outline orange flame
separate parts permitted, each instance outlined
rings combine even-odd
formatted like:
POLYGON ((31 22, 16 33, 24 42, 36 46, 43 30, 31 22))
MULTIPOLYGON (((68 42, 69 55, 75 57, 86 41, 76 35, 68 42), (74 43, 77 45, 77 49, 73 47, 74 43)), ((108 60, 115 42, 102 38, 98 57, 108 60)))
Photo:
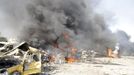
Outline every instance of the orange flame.
POLYGON ((78 60, 72 57, 66 57, 65 59, 67 63, 72 63, 77 61, 78 60))
POLYGON ((118 58, 118 54, 114 54, 112 49, 110 48, 108 48, 107 51, 107 57, 112 58, 118 58))

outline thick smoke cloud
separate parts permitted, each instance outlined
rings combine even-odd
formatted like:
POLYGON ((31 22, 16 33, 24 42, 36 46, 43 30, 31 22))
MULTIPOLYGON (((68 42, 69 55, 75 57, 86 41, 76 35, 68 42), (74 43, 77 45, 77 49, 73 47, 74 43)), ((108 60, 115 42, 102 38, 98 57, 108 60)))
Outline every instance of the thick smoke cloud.
POLYGON ((125 32, 120 30, 118 31, 117 31, 116 35, 118 43, 120 44, 119 47, 120 45, 121 54, 124 55, 134 55, 133 51, 134 53, 134 43, 132 42, 130 42, 130 38, 132 38, 125 32))
POLYGON ((88 2, 83 0, 11 0, 13 1, 7 0, 1 0, 0 3, 0 14, 1 12, 0 18, 3 22, 0 22, 0 29, 3 35, 7 37, 13 37, 19 40, 20 41, 27 41, 32 45, 36 47, 45 49, 52 45, 56 42, 57 43, 58 42, 61 47, 65 43, 57 41, 61 37, 63 33, 67 33, 70 37, 70 40, 74 47, 79 48, 88 48, 96 50, 102 52, 108 47, 109 47, 113 48, 116 42, 114 35, 111 32, 108 28, 108 25, 106 24, 103 16, 95 12, 92 6, 92 1, 88 0, 88 2), (1 15, 5 17, 1 19, 1 15))

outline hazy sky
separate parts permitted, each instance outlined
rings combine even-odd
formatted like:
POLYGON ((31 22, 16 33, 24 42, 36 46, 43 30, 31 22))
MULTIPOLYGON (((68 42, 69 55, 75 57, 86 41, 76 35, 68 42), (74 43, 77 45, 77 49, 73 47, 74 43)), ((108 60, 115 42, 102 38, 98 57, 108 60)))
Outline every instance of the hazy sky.
POLYGON ((101 11, 104 12, 110 12, 115 19, 113 20, 115 20, 111 28, 113 32, 114 31, 115 31, 119 29, 124 31, 133 38, 130 39, 133 41, 134 41, 134 0, 102 0, 99 6, 98 6, 101 11))

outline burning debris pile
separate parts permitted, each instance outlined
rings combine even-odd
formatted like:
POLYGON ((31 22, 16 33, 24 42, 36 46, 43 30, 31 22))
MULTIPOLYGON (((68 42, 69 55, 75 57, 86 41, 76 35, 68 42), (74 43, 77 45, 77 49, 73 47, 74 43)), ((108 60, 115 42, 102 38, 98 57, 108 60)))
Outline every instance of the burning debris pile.
MULTIPOLYGON (((11 0, 13 1, 5 0, 1 0, 0 3, 0 20, 4 21, 0 24, 1 28, 0 31, 2 35, 7 37, 8 39, 13 38, 18 42, 16 43, 20 43, 19 45, 14 47, 13 44, 7 42, 7 39, 0 38, 0 40, 6 40, 6 42, 0 42, 0 61, 4 61, 4 64, 6 60, 9 64, 8 66, 4 67, 8 73, 16 72, 16 70, 20 72, 24 75, 28 75, 30 73, 32 74, 36 72, 36 73, 40 73, 42 69, 42 66, 49 66, 50 64, 61 63, 85 62, 90 61, 90 62, 94 61, 94 57, 97 55, 102 56, 106 55, 106 49, 108 49, 107 52, 107 56, 111 58, 118 57, 119 57, 119 47, 117 44, 117 42, 121 43, 120 40, 117 40, 115 34, 114 34, 109 30, 109 26, 105 21, 105 17, 102 15, 94 11, 95 7, 93 7, 92 2, 95 2, 92 0, 22 0, 11 0), (12 67, 10 67, 11 65, 10 64, 16 65, 12 67), (1 18, 1 14, 5 16, 1 18), (10 62, 14 61, 16 62, 14 63, 10 63, 10 62), (25 42, 21 42, 23 41, 27 41, 27 43, 25 42), (29 69, 33 69, 30 72, 29 69)), ((3 66, 3 62, 0 62, 0 68, 2 63, 3 66)), ((0 72, 5 72, 5 70, 1 70, 0 72)))
MULTIPOLYGON (((105 22, 103 15, 101 15, 95 12, 92 6, 92 1, 90 0, 38 0, 15 0, 11 1, 5 0, 1 0, 0 3, 0 10, 4 16, 4 18, 1 18, 3 22, 1 23, 4 23, 0 25, 2 27, 1 31, 2 35, 7 37, 8 39, 13 38, 18 42, 27 41, 30 46, 37 48, 37 50, 30 47, 27 47, 27 44, 26 47, 27 49, 19 49, 18 47, 11 49, 3 54, 2 53, 2 57, 9 55, 7 56, 19 57, 18 53, 22 59, 22 57, 29 59, 27 56, 28 55, 36 54, 36 52, 38 53, 43 53, 39 51, 38 50, 44 51, 48 54, 46 57, 42 57, 45 63, 49 64, 50 63, 63 63, 65 62, 70 63, 83 60, 82 62, 85 62, 85 60, 90 60, 92 61, 97 52, 100 55, 105 55, 105 51, 107 47, 112 48, 114 48, 116 41, 116 40, 113 33, 108 29, 108 25, 105 22), (35 50, 37 51, 33 53, 32 52, 34 51, 29 51, 29 50, 35 50)), ((20 64, 24 64, 24 60, 26 59, 19 60, 23 63, 20 64)), ((39 67, 38 71, 39 73, 40 69, 39 67)), ((35 57, 32 56, 30 59, 35 57)), ((28 59, 27 62, 29 61, 28 59)))
MULTIPOLYGON (((70 56, 69 55, 65 57, 60 55, 59 56, 63 58, 57 58, 58 55, 56 56, 49 54, 46 52, 45 51, 34 48, 28 45, 28 43, 24 42, 20 43, 19 45, 15 46, 12 44, 8 42, 5 42, 4 47, 4 48, 0 50, 0 74, 6 75, 11 74, 15 75, 17 74, 21 75, 38 74, 42 74, 46 73, 45 74, 50 71, 52 71, 56 69, 54 65, 53 64, 62 64, 66 62, 66 63, 83 62, 90 61, 88 58, 91 57, 91 61, 95 58, 94 57, 96 53, 93 51, 90 52, 90 54, 88 54, 87 50, 83 50, 81 54, 80 52, 80 57, 78 58, 77 59, 74 55, 77 55, 75 54, 76 48, 72 49, 72 52, 69 52, 69 54, 73 54, 70 56), (11 46, 13 47, 9 49, 8 47, 9 47, 11 46), (59 62, 59 60, 61 60, 60 63, 59 62), (57 59, 58 61, 56 61, 57 59), (62 61, 64 62, 61 62, 62 61)), ((3 44, 3 42, 0 42, 0 44, 3 44)))

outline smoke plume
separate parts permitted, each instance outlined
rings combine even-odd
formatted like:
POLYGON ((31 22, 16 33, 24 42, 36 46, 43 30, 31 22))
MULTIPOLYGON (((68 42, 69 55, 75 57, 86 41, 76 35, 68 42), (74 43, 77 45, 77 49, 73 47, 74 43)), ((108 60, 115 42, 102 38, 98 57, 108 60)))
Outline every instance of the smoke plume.
POLYGON ((118 46, 120 46, 121 54, 124 55, 134 55, 134 52, 133 54, 134 50, 134 43, 132 42, 130 42, 130 38, 131 38, 126 32, 119 30, 118 31, 116 34, 117 40, 120 45, 118 46))
POLYGON ((65 46, 71 43, 71 45, 77 48, 80 48, 93 49, 97 51, 104 52, 104 49, 105 51, 107 47, 113 48, 116 42, 114 35, 111 32, 108 28, 108 25, 105 23, 104 16, 99 14, 93 10, 96 9, 92 7, 92 2, 94 1, 88 0, 88 2, 83 0, 11 0, 13 1, 7 0, 1 0, 0 3, 0 19, 1 19, 0 23, 0 27, 1 33, 5 36, 9 38, 13 37, 20 41, 25 41, 29 42, 32 46, 34 46, 38 48, 46 49, 55 44, 63 48, 67 48, 65 46), (64 37, 61 42, 61 37, 65 35, 66 35, 70 38, 66 40, 64 37), (63 40, 64 40, 70 43, 67 43, 63 41, 63 40))

